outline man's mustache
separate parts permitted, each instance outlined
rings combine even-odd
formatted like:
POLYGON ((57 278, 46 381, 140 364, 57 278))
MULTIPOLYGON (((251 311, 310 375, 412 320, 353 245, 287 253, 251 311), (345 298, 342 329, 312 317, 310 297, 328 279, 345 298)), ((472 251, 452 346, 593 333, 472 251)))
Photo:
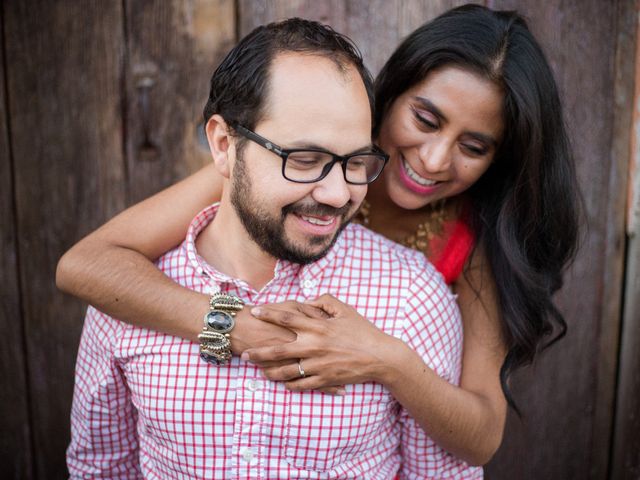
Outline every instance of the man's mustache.
POLYGON ((283 217, 288 214, 292 214, 312 216, 338 216, 342 217, 349 213, 353 205, 353 203, 350 199, 346 204, 338 208, 327 205, 326 204, 305 202, 298 202, 284 206, 282 209, 282 213, 283 217))

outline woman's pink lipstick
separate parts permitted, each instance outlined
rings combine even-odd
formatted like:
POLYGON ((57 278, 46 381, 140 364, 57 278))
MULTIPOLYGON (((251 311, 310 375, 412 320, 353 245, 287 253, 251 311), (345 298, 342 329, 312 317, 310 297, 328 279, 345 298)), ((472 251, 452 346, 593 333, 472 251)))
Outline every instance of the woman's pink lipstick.
POLYGON ((415 193, 421 195, 427 195, 432 193, 438 189, 440 183, 437 183, 431 186, 424 186, 419 184, 410 177, 405 168, 403 159, 401 157, 398 161, 400 178, 405 186, 410 190, 415 193))

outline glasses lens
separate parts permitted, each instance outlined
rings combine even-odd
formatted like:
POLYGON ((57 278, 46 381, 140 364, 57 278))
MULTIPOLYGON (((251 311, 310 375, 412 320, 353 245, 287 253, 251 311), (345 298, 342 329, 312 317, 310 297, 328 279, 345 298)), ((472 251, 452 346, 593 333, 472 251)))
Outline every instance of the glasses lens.
POLYGON ((330 163, 333 159, 331 155, 323 152, 307 151, 298 151, 289 153, 285 166, 285 177, 292 181, 309 182, 316 180, 323 175, 323 170, 326 164, 330 163))
POLYGON ((372 182, 381 172, 385 164, 385 157, 377 154, 363 154, 355 156, 349 158, 345 172, 347 182, 355 184, 366 184, 372 182))

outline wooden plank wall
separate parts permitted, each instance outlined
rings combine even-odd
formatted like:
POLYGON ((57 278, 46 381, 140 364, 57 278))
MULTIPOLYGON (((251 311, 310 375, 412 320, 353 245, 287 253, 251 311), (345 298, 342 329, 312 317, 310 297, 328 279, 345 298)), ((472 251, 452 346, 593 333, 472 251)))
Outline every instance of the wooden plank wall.
POLYGON ((19 480, 25 478, 33 478, 32 464, 33 454, 31 442, 31 424, 29 414, 29 393, 27 383, 27 365, 25 360, 22 306, 19 284, 19 265, 13 185, 13 164, 10 153, 10 136, 6 105, 5 72, 4 49, 0 49, 0 118, 0 303, 0 329, 2 336, 0 343, 0 377, 3 383, 0 392, 0 465, 4 466, 4 478, 19 480))
POLYGON ((209 160, 208 146, 203 147, 197 138, 197 129, 203 122, 202 111, 209 92, 209 81, 213 67, 235 43, 235 3, 231 0, 167 2, 163 0, 127 1, 125 16, 127 45, 125 83, 126 108, 125 115, 127 128, 125 142, 128 179, 128 203, 138 201, 194 171, 209 160))
MULTIPOLYGON (((620 363, 612 457, 612 478, 629 480, 640 478, 640 310, 640 62, 627 62, 624 77, 635 78, 635 89, 625 88, 616 105, 624 106, 625 134, 619 135, 621 156, 628 152, 630 162, 629 166, 626 227, 628 237, 627 252, 624 315, 622 325, 620 363), (632 128, 626 128, 629 123, 632 128)), ((629 35, 620 42, 625 48, 626 58, 639 57, 640 49, 640 1, 637 1, 635 11, 630 11, 624 19, 629 25, 628 30, 637 32, 635 36, 629 35)))
POLYGON ((63 478, 66 473, 63 453, 69 436, 69 410, 73 383, 72 376, 84 307, 57 292, 54 285, 55 264, 58 258, 72 242, 124 206, 123 185, 121 93, 120 83, 124 45, 122 11, 118 3, 50 2, 43 0, 26 2, 16 1, 4 2, 4 44, 6 55, 7 100, 14 171, 14 183, 23 324, 28 371, 31 424, 36 478, 63 478))
MULTIPOLYGON (((354 39, 375 74, 403 36, 425 21, 462 2, 457 0, 204 0, 93 2, 30 0, 7 0, 0 5, 3 48, 0 52, 0 222, 0 279, 2 286, 0 369, 4 384, 0 394, 0 464, 9 466, 7 478, 65 479, 64 451, 69 438, 68 425, 73 370, 84 305, 55 291, 53 282, 56 259, 75 241, 129 203, 140 199, 205 164, 208 154, 197 134, 213 67, 237 39, 261 23, 296 15, 327 22, 354 39)), ((634 478, 640 467, 640 446, 628 415, 638 415, 638 304, 638 270, 627 270, 626 316, 623 330, 621 385, 616 384, 625 259, 624 209, 629 161, 623 135, 631 136, 631 113, 623 98, 633 98, 633 70, 628 64, 638 65, 636 48, 638 0, 604 2, 597 0, 486 0, 490 7, 522 10, 546 50, 560 86, 573 139, 589 225, 580 255, 558 300, 569 320, 570 334, 535 365, 514 377, 513 388, 525 415, 524 421, 509 417, 504 445, 486 470, 489 479, 624 478, 634 478), (613 463, 610 459, 614 404, 618 405, 613 463)), ((627 264, 640 261, 637 237, 628 243, 627 264)))

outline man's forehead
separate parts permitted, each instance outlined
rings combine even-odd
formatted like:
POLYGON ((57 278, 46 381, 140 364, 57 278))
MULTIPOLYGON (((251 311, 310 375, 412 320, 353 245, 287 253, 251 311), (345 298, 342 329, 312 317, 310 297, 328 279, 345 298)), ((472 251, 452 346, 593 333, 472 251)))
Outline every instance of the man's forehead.
POLYGON ((259 124, 277 124, 277 131, 279 138, 286 137, 291 141, 298 140, 300 131, 315 133, 340 132, 341 136, 354 136, 359 148, 370 141, 371 113, 368 96, 363 80, 354 66, 346 64, 342 68, 332 59, 316 54, 292 52, 277 54, 270 67, 268 87, 264 104, 263 116, 259 124))
POLYGON ((335 92, 361 87, 362 93, 366 95, 366 91, 362 79, 354 66, 348 63, 339 64, 335 60, 319 54, 292 52, 286 52, 276 55, 269 68, 268 90, 267 101, 276 99, 280 101, 293 101, 297 100, 310 103, 314 100, 320 100, 320 103, 329 103, 320 95, 335 92))

